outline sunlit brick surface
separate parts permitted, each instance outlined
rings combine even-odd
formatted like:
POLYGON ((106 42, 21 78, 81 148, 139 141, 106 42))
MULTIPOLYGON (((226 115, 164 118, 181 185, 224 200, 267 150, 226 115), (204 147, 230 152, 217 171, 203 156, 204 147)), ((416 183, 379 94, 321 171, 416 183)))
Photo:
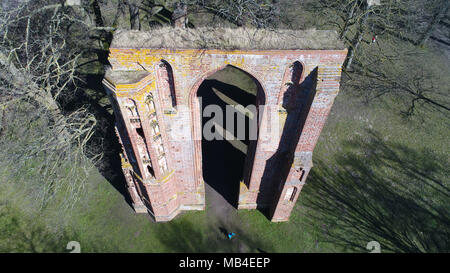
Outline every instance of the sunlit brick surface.
POLYGON ((185 49, 123 49, 111 48, 109 58, 112 68, 105 75, 104 84, 112 102, 117 121, 116 128, 123 147, 122 167, 136 212, 148 212, 158 221, 169 221, 182 210, 202 210, 205 206, 204 182, 202 177, 201 142, 201 120, 196 93, 199 86, 207 77, 229 65, 245 71, 259 83, 258 104, 267 106, 260 120, 258 140, 250 147, 245 166, 245 175, 240 187, 238 209, 268 208, 271 221, 287 221, 312 165, 312 153, 339 89, 340 69, 346 55, 347 50, 300 50, 236 51, 185 49), (300 64, 302 69, 295 72, 294 63, 300 64), (270 123, 275 118, 278 123, 270 123))

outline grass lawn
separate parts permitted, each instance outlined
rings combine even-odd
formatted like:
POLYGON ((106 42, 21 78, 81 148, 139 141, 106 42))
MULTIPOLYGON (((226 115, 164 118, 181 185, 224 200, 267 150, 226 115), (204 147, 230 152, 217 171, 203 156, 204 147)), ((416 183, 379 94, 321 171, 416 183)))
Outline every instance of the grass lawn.
MULTIPOLYGON (((424 242, 433 243, 433 238, 418 234, 433 231, 449 232, 448 216, 440 214, 449 210, 448 194, 449 182, 445 175, 448 165, 449 129, 445 118, 440 114, 429 113, 425 121, 418 117, 405 121, 392 105, 396 102, 379 100, 368 105, 363 103, 352 94, 351 90, 344 90, 337 97, 330 116, 320 138, 314 154, 314 171, 309 177, 288 223, 270 223, 259 211, 238 211, 232 224, 238 235, 233 243, 223 238, 214 219, 210 219, 205 212, 188 212, 167 223, 154 223, 145 215, 134 214, 121 195, 103 178, 96 172, 90 179, 89 201, 78 208, 73 215, 71 229, 77 234, 70 240, 79 240, 84 251, 157 252, 218 252, 227 251, 320 252, 365 251, 366 243, 375 239, 381 242, 383 251, 428 251, 439 248, 423 248, 424 242), (388 195, 390 188, 398 193, 393 203, 378 198, 384 194, 388 195), (396 242, 395 238, 400 238, 402 230, 409 233, 405 235, 405 242, 396 242), (394 238, 383 232, 383 228, 393 233, 394 238), (427 182, 434 180, 438 182, 434 187, 427 182), (330 188, 324 191, 323 182, 330 188), (379 192, 378 187, 389 187, 379 192), (379 161, 372 160, 373 154, 375 159, 384 158, 379 161), (376 174, 379 180, 370 178, 376 174), (347 205, 345 198, 353 202, 347 205), (366 219, 363 212, 368 209, 366 219), (319 206, 322 201, 327 207, 319 206), (359 186, 358 181, 367 184, 359 186), (410 224, 404 218, 412 219, 410 224), (410 226, 402 228, 402 223, 410 226), (376 206, 367 207, 373 202, 376 206), (425 223, 416 223, 422 219, 425 223), (379 232, 380 225, 385 225, 379 232), (362 163, 366 159, 367 166, 362 163)), ((435 246, 448 247, 448 237, 435 246)))
MULTIPOLYGON (((449 251, 450 242, 449 195, 450 184, 448 178, 449 127, 448 120, 443 114, 431 112, 409 119, 401 118, 394 99, 377 100, 365 105, 353 92, 344 86, 336 99, 332 111, 322 132, 313 157, 314 167, 303 189, 289 221, 285 223, 271 223, 259 211, 237 211, 228 225, 238 236, 231 241, 225 239, 216 220, 204 212, 188 212, 167 223, 154 223, 147 215, 135 214, 122 195, 96 170, 89 176, 87 195, 70 213, 64 231, 55 236, 46 226, 45 217, 36 222, 7 204, 0 206, 1 251, 28 251, 32 252, 53 251, 67 252, 65 248, 68 241, 80 241, 82 252, 299 252, 369 252, 365 248, 368 242, 374 240, 379 241, 383 252, 449 251)), ((233 75, 216 75, 216 79, 225 80, 233 75)))
MULTIPOLYGON (((117 189, 117 181, 108 181, 95 167, 88 179, 86 193, 72 210, 64 212, 49 209, 41 213, 33 208, 33 200, 25 194, 16 194, 6 186, 5 176, 0 175, 0 252, 70 252, 65 248, 69 241, 80 241, 81 252, 295 252, 299 253, 322 252, 370 252, 366 248, 368 241, 380 242, 382 252, 450 252, 450 197, 449 162, 450 130, 448 113, 418 110, 418 115, 405 119, 400 113, 406 102, 386 95, 366 104, 360 95, 371 90, 354 91, 343 78, 341 88, 314 151, 313 160, 314 166, 306 181, 289 221, 284 223, 272 223, 259 211, 235 210, 226 223, 222 223, 207 210, 183 213, 168 223, 154 223, 148 215, 136 214, 117 189), (231 241, 225 238, 220 228, 224 226, 238 235, 231 241)), ((112 110, 101 83, 104 67, 95 62, 80 69, 80 73, 89 75, 86 79, 87 89, 80 91, 84 96, 76 96, 73 107, 86 106, 99 118, 98 143, 109 159, 117 147, 101 142, 109 136, 114 136, 112 110)), ((299 7, 308 1, 280 0, 281 5, 286 11, 283 21, 289 28, 303 29, 314 27, 320 29, 334 29, 337 25, 329 25, 330 18, 314 11, 299 7)), ((440 71, 444 75, 434 88, 444 91, 449 88, 449 62, 446 56, 430 47, 424 46, 420 63, 410 63, 409 68, 433 72, 440 71)), ((224 70, 213 75, 213 79, 233 84, 251 94, 255 94, 255 85, 243 72, 224 70)), ((209 25, 218 18, 197 13, 190 21, 196 26, 209 25)), ((112 9, 103 9, 106 25, 110 25, 106 18, 112 18, 117 1, 102 1, 112 9)), ((392 48, 409 48, 405 41, 393 39, 392 48)), ((128 25, 129 18, 126 14, 118 18, 117 26, 128 25)), ((114 172, 120 172, 119 166, 106 165, 114 172)), ((86 63, 95 57, 87 56, 86 63)), ((224 21, 222 26, 231 26, 224 21)), ((363 42, 359 50, 365 47, 363 42)))

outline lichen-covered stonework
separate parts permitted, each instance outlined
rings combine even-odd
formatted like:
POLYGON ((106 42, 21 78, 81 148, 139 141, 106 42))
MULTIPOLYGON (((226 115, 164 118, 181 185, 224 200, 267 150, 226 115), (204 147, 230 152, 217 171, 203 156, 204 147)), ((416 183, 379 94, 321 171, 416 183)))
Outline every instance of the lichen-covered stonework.
POLYGON ((267 106, 257 114, 260 120, 258 138, 249 145, 243 180, 240 187, 238 209, 268 208, 271 221, 287 221, 312 166, 312 153, 338 91, 342 64, 347 53, 347 49, 327 50, 246 50, 118 48, 111 48, 109 58, 111 65, 103 82, 112 102, 116 119, 117 134, 123 147, 122 167, 136 212, 149 213, 158 221, 169 221, 183 210, 203 210, 205 206, 205 194, 202 176, 201 119, 196 93, 199 86, 207 77, 229 65, 247 72, 258 84, 257 104, 267 106), (274 116, 277 122, 273 123, 274 116))

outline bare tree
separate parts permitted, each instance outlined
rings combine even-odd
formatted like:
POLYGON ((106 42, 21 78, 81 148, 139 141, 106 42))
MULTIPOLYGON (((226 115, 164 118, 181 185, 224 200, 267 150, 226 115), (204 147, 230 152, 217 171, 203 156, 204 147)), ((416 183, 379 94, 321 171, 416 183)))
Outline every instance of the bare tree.
POLYGON ((357 12, 358 6, 362 3, 359 1, 353 0, 355 1, 349 1, 348 5, 349 7, 348 11, 347 11, 345 16, 343 19, 344 23, 342 28, 340 32, 340 37, 341 39, 345 37, 349 29, 349 27, 353 24, 355 12, 356 10, 357 12))
POLYGON ((237 26, 252 26, 258 28, 274 28, 279 24, 280 16, 280 9, 277 1, 269 0, 194 0, 185 0, 186 4, 192 9, 202 9, 208 12, 216 15, 232 23, 237 26))
POLYGON ((1 126, 0 143, 3 155, 0 160, 0 169, 4 181, 14 183, 14 187, 31 199, 38 200, 41 207, 45 207, 49 202, 56 201, 63 209, 70 208, 79 198, 87 177, 93 165, 91 161, 100 155, 87 155, 86 145, 93 133, 96 122, 95 118, 83 108, 67 112, 60 106, 65 96, 71 96, 77 89, 81 81, 77 69, 84 52, 79 43, 88 37, 89 30, 85 18, 81 16, 70 7, 65 6, 58 1, 47 1, 43 2, 25 1, 18 4, 12 1, 0 9, 0 101, 2 122, 1 126))
POLYGON ((308 8, 324 18, 329 18, 328 24, 335 27, 339 32, 342 39, 346 40, 349 48, 349 53, 346 61, 345 68, 349 70, 362 41, 370 42, 370 39, 375 38, 383 34, 388 34, 392 37, 396 37, 413 44, 419 44, 428 38, 444 16, 448 11, 448 1, 436 0, 425 1, 415 0, 407 0, 403 1, 391 0, 322 0, 317 0, 308 5, 308 8))
POLYGON ((444 8, 442 0, 431 0, 426 2, 417 0, 396 1, 392 0, 370 1, 372 5, 366 0, 319 0, 309 4, 309 9, 324 17, 329 18, 328 26, 334 26, 340 32, 341 38, 345 40, 348 46, 349 50, 344 67, 346 75, 344 84, 358 90, 369 100, 380 97, 387 96, 400 99, 399 102, 405 103, 405 108, 401 111, 408 116, 416 113, 419 105, 429 109, 433 109, 445 112, 449 111, 448 90, 448 83, 444 83, 445 75, 439 76, 441 71, 432 71, 432 67, 423 63, 425 59, 423 50, 416 49, 417 37, 425 33, 429 33, 431 28, 438 20, 431 19, 439 7, 444 8))
POLYGON ((446 0, 442 0, 437 6, 437 10, 434 15, 431 21, 424 32, 423 33, 418 40, 417 44, 422 45, 427 41, 433 32, 441 21, 447 14, 449 10, 450 4, 450 2, 446 0))
POLYGON ((389 96, 394 99, 398 99, 398 105, 404 104, 403 109, 399 108, 402 113, 407 116, 411 116, 417 112, 419 105, 421 109, 436 110, 441 112, 446 115, 450 109, 449 95, 450 91, 448 87, 450 83, 446 74, 447 69, 438 65, 437 62, 430 62, 433 57, 430 53, 423 52, 411 44, 402 45, 389 43, 380 43, 376 49, 368 45, 363 45, 355 65, 355 70, 346 81, 345 85, 349 86, 357 90, 369 101, 380 97, 389 96))
MULTIPOLYGON (((362 3, 362 16, 360 16, 360 21, 357 27, 357 30, 355 36, 350 44, 350 45, 346 61, 344 65, 345 69, 350 69, 351 65, 352 64, 355 52, 358 48, 362 40, 366 30, 367 25, 367 21, 371 12, 371 6, 367 3, 362 3)), ((343 33, 341 35, 347 31, 346 29, 343 29, 343 33)))
POLYGON ((141 1, 137 0, 124 0, 124 2, 128 7, 130 19, 130 25, 131 29, 139 30, 141 29, 140 16, 140 10, 139 6, 141 1))

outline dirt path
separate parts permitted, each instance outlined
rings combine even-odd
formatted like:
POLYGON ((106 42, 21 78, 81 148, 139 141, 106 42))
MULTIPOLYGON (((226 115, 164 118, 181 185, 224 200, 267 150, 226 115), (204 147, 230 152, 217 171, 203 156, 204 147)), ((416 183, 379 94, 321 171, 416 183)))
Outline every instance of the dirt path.
POLYGON ((207 206, 206 212, 208 216, 212 223, 227 225, 227 227, 222 228, 231 228, 231 225, 236 224, 237 216, 236 209, 221 195, 209 185, 205 183, 206 198, 207 206))
POLYGON ((253 243, 247 241, 244 235, 244 230, 246 230, 243 226, 242 220, 238 217, 236 208, 235 208, 221 195, 209 185, 205 183, 206 198, 207 206, 206 211, 209 221, 213 228, 223 236, 224 243, 228 244, 232 243, 235 252, 246 253, 250 251, 249 242, 251 246, 253 243), (233 242, 228 242, 226 235, 227 232, 234 232, 238 235, 233 240, 233 242))

